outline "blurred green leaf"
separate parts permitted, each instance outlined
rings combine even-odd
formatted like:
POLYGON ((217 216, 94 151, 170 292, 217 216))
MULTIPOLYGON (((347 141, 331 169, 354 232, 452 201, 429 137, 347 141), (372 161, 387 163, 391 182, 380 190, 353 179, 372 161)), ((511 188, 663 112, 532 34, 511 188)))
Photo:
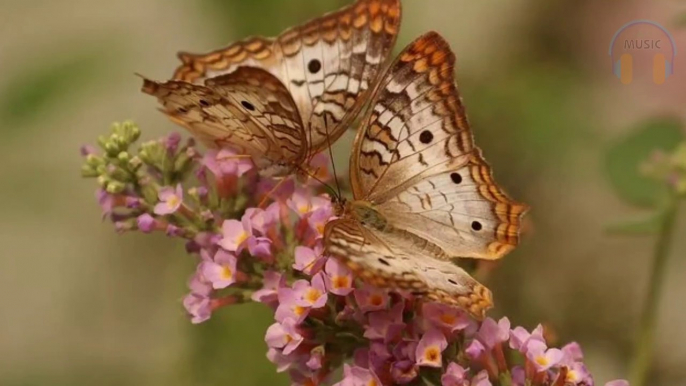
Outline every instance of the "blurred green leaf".
POLYGON ((634 205, 644 207, 654 207, 660 202, 667 192, 666 186, 645 176, 641 175, 639 168, 640 164, 645 161, 657 150, 669 152, 676 148, 680 141, 684 138, 681 121, 675 118, 656 118, 643 123, 634 132, 611 147, 606 154, 605 167, 609 181, 621 198, 634 205))
POLYGON ((613 235, 626 235, 630 236, 649 235, 654 235, 660 231, 664 218, 664 212, 656 212, 644 217, 624 221, 609 225, 606 229, 606 233, 613 235))
POLYGON ((0 117, 8 130, 18 130, 22 124, 40 117, 50 110, 84 92, 83 86, 94 81, 102 74, 102 68, 105 61, 102 56, 91 52, 83 52, 70 55, 61 60, 52 58, 41 61, 42 67, 25 68, 19 69, 2 92, 0 100, 0 117))
POLYGON ((227 21, 220 24, 222 28, 219 35, 223 45, 230 42, 225 35, 230 34, 238 40, 251 35, 274 36, 289 27, 303 23, 310 19, 335 10, 353 2, 346 0, 292 0, 288 1, 276 0, 236 1, 226 0, 202 0, 213 18, 227 21))
POLYGON ((686 13, 682 13, 677 16, 674 21, 674 26, 677 27, 686 27, 686 13))

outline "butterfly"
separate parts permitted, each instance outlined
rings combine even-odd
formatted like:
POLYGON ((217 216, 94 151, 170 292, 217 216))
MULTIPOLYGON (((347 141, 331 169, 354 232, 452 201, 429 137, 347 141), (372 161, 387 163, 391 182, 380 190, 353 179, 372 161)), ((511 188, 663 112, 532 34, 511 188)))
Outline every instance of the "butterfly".
POLYGON ((185 127, 204 144, 212 148, 232 147, 251 157, 264 176, 283 176, 308 164, 313 156, 328 147, 345 132, 368 100, 368 95, 377 83, 395 42, 400 22, 400 0, 359 0, 352 5, 285 31, 275 38, 251 37, 220 50, 202 55, 180 52, 179 57, 183 63, 176 71, 172 80, 160 83, 144 78, 142 91, 158 98, 164 112, 175 122, 185 127))
POLYGON ((409 44, 391 65, 371 97, 371 105, 356 136, 350 159, 350 175, 354 201, 334 200, 337 218, 327 223, 324 233, 325 253, 343 262, 363 280, 375 286, 406 290, 420 297, 460 307, 481 320, 492 305, 492 293, 453 262, 459 257, 493 260, 501 258, 518 244, 521 218, 528 207, 513 201, 495 184, 491 169, 476 146, 454 78, 455 57, 446 41, 437 32, 429 32, 409 44))

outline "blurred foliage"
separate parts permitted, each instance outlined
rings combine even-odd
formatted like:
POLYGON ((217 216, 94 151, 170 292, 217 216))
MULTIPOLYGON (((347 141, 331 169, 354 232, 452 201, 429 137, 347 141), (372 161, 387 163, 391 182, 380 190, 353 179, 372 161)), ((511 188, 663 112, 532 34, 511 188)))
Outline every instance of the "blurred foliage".
POLYGON ((679 119, 669 117, 652 119, 642 123, 632 133, 615 144, 608 150, 605 162, 605 169, 610 183, 620 197, 631 204, 642 207, 657 207, 664 200, 667 190, 666 185, 641 174, 640 165, 653 154, 660 150, 667 152, 674 150, 684 137, 683 126, 679 119))
POLYGON ((117 64, 105 60, 104 53, 90 50, 72 52, 60 58, 55 58, 48 56, 40 64, 22 68, 12 77, 0 96, 0 117, 6 128, 17 129, 22 125, 38 119, 52 110, 71 102, 76 98, 86 96, 93 90, 87 86, 102 75, 104 66, 117 64), (50 63, 46 67, 43 63, 50 63))

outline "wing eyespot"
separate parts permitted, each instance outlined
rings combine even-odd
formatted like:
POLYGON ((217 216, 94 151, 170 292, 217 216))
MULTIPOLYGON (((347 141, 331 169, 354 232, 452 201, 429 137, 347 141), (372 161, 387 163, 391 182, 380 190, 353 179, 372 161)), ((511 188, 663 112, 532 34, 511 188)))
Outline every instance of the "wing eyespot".
POLYGON ((246 109, 251 111, 255 111, 255 109, 254 105, 247 101, 243 100, 242 102, 241 100, 241 105, 246 109))
POLYGON ((432 141, 434 136, 433 135, 431 131, 427 130, 424 131, 420 133, 419 139, 422 144, 428 144, 432 141))
POLYGON ((311 74, 315 74, 318 73, 321 69, 321 63, 320 61, 316 59, 312 59, 308 64, 308 70, 311 74))
POLYGON ((480 231, 482 229, 482 225, 481 223, 477 221, 473 221, 471 224, 471 228, 475 231, 480 231))
POLYGON ((455 172, 450 174, 450 177, 453 183, 458 184, 460 184, 462 181, 462 176, 458 173, 455 172))

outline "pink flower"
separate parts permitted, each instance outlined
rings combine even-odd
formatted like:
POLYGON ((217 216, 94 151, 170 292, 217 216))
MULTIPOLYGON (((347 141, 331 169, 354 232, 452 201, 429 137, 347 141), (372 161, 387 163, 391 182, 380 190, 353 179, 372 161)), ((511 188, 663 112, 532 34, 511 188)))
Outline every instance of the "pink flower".
POLYGON ((217 152, 215 151, 208 151, 203 158, 201 162, 206 168, 210 170, 215 177, 220 178, 226 176, 235 176, 239 177, 254 167, 251 159, 238 154, 230 149, 224 148, 217 152))
POLYGON ((318 346, 311 350, 310 354, 310 358, 307 360, 306 365, 310 370, 319 370, 322 366, 322 362, 325 355, 324 346, 318 346))
POLYGON ((453 307, 439 303, 424 303, 422 307, 422 313, 423 317, 436 327, 448 332, 452 332, 465 329, 473 322, 471 318, 462 311, 455 307, 453 307))
POLYGON ((313 308, 320 308, 325 306, 327 301, 327 292, 321 272, 312 278, 311 285, 305 280, 298 280, 292 285, 297 298, 296 302, 299 306, 313 308))
POLYGON ((475 339, 470 343, 465 350, 466 354, 471 358, 473 359, 477 359, 481 357, 486 350, 486 348, 479 340, 475 339))
POLYGON ((398 340, 402 332, 405 328, 405 325, 402 320, 403 303, 397 303, 391 310, 377 311, 369 313, 368 318, 369 324, 366 328, 363 336, 368 339, 381 339, 386 343, 398 340))
POLYGON ((292 288, 283 287, 277 290, 279 304, 275 312, 275 319, 280 322, 286 319, 292 319, 299 323, 300 323, 306 318, 309 313, 310 307, 304 307, 299 304, 300 298, 292 288))
POLYGON ((302 335, 296 330, 296 322, 292 319, 288 318, 280 323, 273 323, 268 329, 265 336, 265 341, 270 348, 283 349, 283 354, 288 355, 296 349, 304 339, 302 335))
POLYGON ((420 366, 437 367, 441 367, 442 363, 442 351, 447 348, 447 342, 445 337, 441 331, 437 329, 431 329, 424 334, 417 345, 416 352, 416 363, 420 366))
POLYGON ((320 271, 326 261, 326 259, 321 256, 321 248, 317 248, 319 251, 303 246, 297 246, 294 253, 295 263, 293 264, 293 268, 302 272, 308 275, 313 275, 320 271))
POLYGON ((288 199, 286 203, 288 207, 292 209, 300 218, 323 207, 331 206, 331 202, 330 199, 317 196, 312 196, 307 190, 300 188, 296 188, 291 198, 288 199))
POLYGON ((281 351, 273 348, 269 348, 267 352, 267 357, 270 361, 276 365, 276 369, 277 373, 283 372, 289 369, 293 363, 293 359, 288 356, 283 355, 281 351))
POLYGON ((146 213, 143 214, 137 217, 137 223, 138 229, 145 233, 149 233, 153 231, 155 229, 156 221, 150 214, 146 213))
POLYGON ((182 187, 179 183, 175 189, 170 187, 165 187, 159 190, 158 197, 160 201, 154 208, 154 213, 158 215, 166 215, 171 214, 175 212, 180 208, 183 201, 183 191, 182 187))
POLYGON ((331 218, 333 215, 333 209, 329 202, 327 205, 323 206, 312 212, 311 212, 307 218, 307 221, 310 228, 319 237, 323 236, 324 229, 326 224, 331 218))
POLYGON ((275 305, 278 300, 278 289, 285 285, 285 278, 279 273, 272 271, 266 271, 263 276, 263 287, 252 294, 251 299, 258 302, 275 305))
POLYGON ((186 310, 191 317, 191 322, 195 324, 201 323, 209 319, 211 315, 211 302, 209 297, 193 293, 189 293, 183 300, 183 304, 186 310))
POLYGON ((445 372, 441 378, 441 386, 467 386, 467 378, 466 380, 467 371, 461 366, 454 362, 451 362, 448 366, 445 372))
POLYGON ((344 367, 344 379, 340 382, 334 385, 337 386, 380 386, 383 384, 376 375, 371 371, 367 369, 361 367, 355 366, 350 366, 346 364, 344 367))
POLYGON ((244 216, 242 221, 232 219, 224 221, 222 225, 222 234, 223 238, 218 243, 220 246, 228 251, 240 253, 245 243, 252 234, 252 229, 248 218, 244 216))
POLYGON ((477 375, 473 377, 471 381, 470 386, 492 386, 492 383, 490 382, 488 374, 486 370, 481 370, 477 375))
POLYGON ((253 256, 262 260, 262 261, 269 262, 273 261, 273 258, 271 250, 272 241, 268 238, 264 237, 256 237, 252 236, 247 239, 247 244, 249 253, 253 256))
POLYGON ((410 360, 403 360, 401 361, 397 361, 393 363, 390 370, 392 379, 398 384, 406 384, 410 383, 415 380, 419 373, 419 369, 415 362, 410 360))
POLYGON ((492 318, 487 318, 482 322, 477 335, 478 339, 483 343, 486 348, 491 349, 498 344, 508 340, 510 331, 510 323, 509 318, 505 317, 496 323, 492 318))
POLYGON ((568 366, 568 370, 565 381, 574 385, 576 385, 584 381, 590 381, 590 374, 586 367, 583 363, 575 363, 568 366))
POLYGON ((354 290, 354 296, 357 304, 361 311, 366 312, 382 310, 388 309, 389 301, 389 296, 387 291, 371 286, 366 286, 354 290))
POLYGON ((278 202, 274 202, 265 209, 255 208, 247 208, 244 216, 248 217, 252 226, 253 230, 262 235, 267 235, 270 229, 279 221, 280 211, 280 205, 278 202))
POLYGON ((531 341, 528 345, 528 349, 526 353, 527 358, 531 361, 538 372, 545 371, 561 362, 564 356, 561 350, 553 348, 548 350, 545 343, 537 341, 531 341))
POLYGON ((331 293, 342 296, 346 296, 353 290, 352 285, 353 277, 349 269, 335 259, 328 259, 325 266, 326 278, 327 287, 331 293))
POLYGON ((510 339, 509 344, 510 348, 517 350, 523 353, 527 351, 527 345, 532 341, 536 341, 545 342, 543 335, 543 326, 539 324, 530 334, 525 328, 519 326, 512 330, 510 334, 510 339))
POLYGON ((577 342, 571 342, 563 346, 561 350, 565 355, 565 362, 578 362, 583 360, 583 354, 582 350, 580 346, 577 342))
POLYGON ((232 254, 220 249, 215 255, 213 261, 203 261, 201 264, 201 273, 212 285, 214 289, 220 289, 228 287, 235 282, 236 274, 236 268, 237 258, 232 254))

